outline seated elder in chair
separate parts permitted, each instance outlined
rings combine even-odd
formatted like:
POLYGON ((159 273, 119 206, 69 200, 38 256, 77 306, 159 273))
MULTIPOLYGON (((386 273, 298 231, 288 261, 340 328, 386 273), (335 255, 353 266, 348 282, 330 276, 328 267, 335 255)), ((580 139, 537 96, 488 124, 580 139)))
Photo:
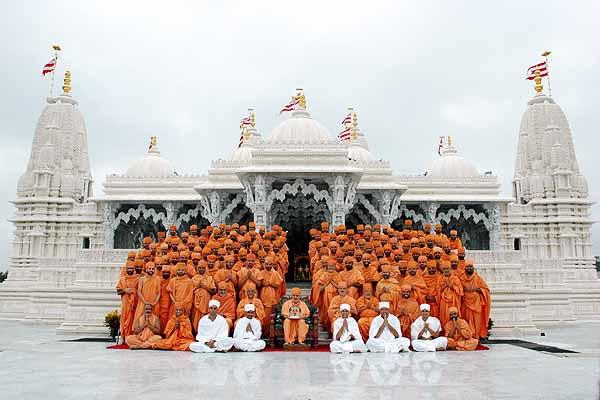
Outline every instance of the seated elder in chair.
POLYGON ((287 344, 294 344, 297 339, 299 344, 304 344, 309 328, 304 319, 310 315, 310 311, 304 302, 300 298, 301 290, 296 287, 292 289, 292 298, 284 303, 281 310, 282 316, 285 318, 283 326, 285 342, 287 344))

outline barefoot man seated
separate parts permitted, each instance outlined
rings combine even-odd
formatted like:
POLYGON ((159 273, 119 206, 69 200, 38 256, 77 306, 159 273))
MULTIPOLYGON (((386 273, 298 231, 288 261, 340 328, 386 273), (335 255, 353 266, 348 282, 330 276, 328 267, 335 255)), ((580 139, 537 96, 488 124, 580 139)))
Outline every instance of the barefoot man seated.
POLYGON ((190 344, 190 350, 194 352, 208 353, 217 352, 226 352, 230 350, 233 345, 233 339, 228 337, 229 327, 227 322, 224 317, 218 314, 220 304, 218 300, 213 299, 209 301, 209 313, 201 318, 198 327, 198 333, 196 339, 198 341, 190 344))
POLYGON ((472 337, 473 333, 469 325, 465 320, 458 317, 458 309, 455 307, 449 307, 449 320, 444 327, 447 337, 447 350, 459 350, 466 351, 475 350, 478 344, 478 339, 472 337))
POLYGON ((134 322, 133 329, 133 334, 126 337, 125 342, 131 350, 140 349, 148 349, 152 347, 152 345, 162 339, 160 335, 161 333, 161 329, 160 318, 153 314, 153 305, 148 303, 144 308, 144 313, 134 322))
POLYGON ((248 303, 244 305, 245 316, 237 320, 233 336, 233 342, 236 349, 243 351, 254 352, 263 350, 266 344, 265 341, 260 339, 262 333, 261 326, 261 322, 255 315, 255 305, 251 303, 248 303))
POLYGON ((369 332, 369 338, 366 344, 369 351, 374 352, 396 353, 409 350, 410 343, 409 339, 402 337, 401 330, 401 326, 398 318, 390 313, 390 306, 389 302, 379 302, 380 315, 373 319, 369 332))
POLYGON ((292 289, 292 298, 284 303, 281 311, 282 315, 285 319, 283 324, 285 343, 288 344, 294 344, 296 340, 303 345, 309 328, 304 319, 310 315, 310 311, 304 302, 300 299, 301 289, 296 287, 292 289))
POLYGON ((421 315, 412 323, 411 328, 412 346, 414 351, 421 352, 434 352, 437 350, 445 350, 447 345, 447 341, 446 337, 440 336, 441 328, 441 323, 437 318, 430 316, 430 305, 426 303, 420 305, 421 315))
POLYGON ((334 339, 330 344, 330 349, 332 353, 351 353, 366 352, 367 349, 362 339, 358 325, 355 319, 350 315, 351 305, 345 303, 340 305, 340 312, 341 316, 334 321, 333 328, 334 339))

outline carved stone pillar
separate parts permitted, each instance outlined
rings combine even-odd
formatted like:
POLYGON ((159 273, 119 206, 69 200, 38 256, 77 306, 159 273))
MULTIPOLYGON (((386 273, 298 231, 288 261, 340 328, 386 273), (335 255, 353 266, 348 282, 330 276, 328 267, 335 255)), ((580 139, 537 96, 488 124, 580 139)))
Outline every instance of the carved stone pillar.
POLYGON ((424 203, 421 208, 424 209, 426 214, 427 221, 432 224, 433 227, 436 224, 440 221, 438 217, 437 216, 437 210, 439 209, 440 205, 439 203, 431 202, 427 203, 424 203))
POLYGON ((490 250, 500 250, 501 233, 500 210, 500 206, 496 203, 484 203, 483 208, 487 211, 489 223, 490 231, 489 229, 490 246, 490 250))
POLYGON ((331 226, 333 227, 345 224, 346 206, 345 199, 346 185, 342 176, 337 176, 333 184, 330 188, 330 192, 333 200, 333 208, 331 211, 331 226))
POLYGON ((115 212, 119 204, 110 202, 105 202, 103 205, 103 212, 104 216, 103 220, 104 232, 104 245, 106 250, 110 250, 114 249, 114 230, 115 212))
POLYGON ((253 200, 254 210, 253 208, 254 221, 257 227, 262 226, 268 227, 270 221, 268 219, 266 202, 267 198, 267 183, 263 175, 257 175, 255 179, 254 186, 254 195, 253 200))

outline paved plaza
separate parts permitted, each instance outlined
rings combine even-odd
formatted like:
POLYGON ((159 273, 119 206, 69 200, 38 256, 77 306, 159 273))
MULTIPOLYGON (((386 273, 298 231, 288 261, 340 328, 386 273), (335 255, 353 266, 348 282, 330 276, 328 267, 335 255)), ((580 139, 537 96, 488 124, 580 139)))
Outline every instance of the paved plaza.
POLYGON ((506 344, 490 345, 491 351, 396 354, 366 354, 334 355, 327 353, 303 353, 275 352, 251 354, 237 353, 204 355, 186 352, 106 350, 107 343, 65 341, 65 337, 57 336, 53 327, 0 321, 0 398, 5 399, 177 399, 236 398, 259 399, 332 399, 336 398, 403 399, 417 398, 422 399, 597 399, 600 356, 600 323, 583 323, 545 330, 546 337, 527 337, 522 339, 578 352, 574 353, 547 353, 506 344))

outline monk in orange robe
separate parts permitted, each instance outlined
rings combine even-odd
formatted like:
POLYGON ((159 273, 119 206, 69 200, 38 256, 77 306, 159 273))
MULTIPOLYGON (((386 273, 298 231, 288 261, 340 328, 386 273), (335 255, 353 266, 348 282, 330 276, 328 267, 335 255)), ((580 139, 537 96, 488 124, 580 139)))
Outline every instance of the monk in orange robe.
POLYGON ((418 265, 416 262, 411 260, 408 264, 408 272, 406 276, 403 280, 403 284, 411 285, 412 296, 416 301, 419 305, 425 302, 425 294, 427 290, 427 286, 422 276, 419 272, 418 265))
POLYGON ((134 318, 137 296, 138 276, 134 274, 134 265, 127 265, 126 270, 126 275, 119 278, 116 287, 117 294, 121 296, 121 309, 120 324, 121 336, 124 338, 131 335, 134 318))
POLYGON ((177 302, 174 307, 175 309, 175 314, 170 319, 165 328, 165 334, 167 338, 154 343, 152 347, 154 349, 181 351, 189 351, 189 345, 195 341, 192 332, 191 323, 188 317, 185 313, 185 306, 177 302))
POLYGON ((257 319, 261 321, 261 325, 265 318, 265 309, 263 303, 257 295, 257 290, 255 284, 249 284, 246 288, 246 297, 238 302, 236 313, 237 319, 241 318, 245 316, 245 311, 244 307, 248 304, 253 304, 255 307, 255 315, 257 319))
POLYGON ((162 332, 159 317, 153 314, 153 308, 151 304, 146 304, 144 308, 144 313, 136 319, 133 325, 133 333, 125 338, 125 342, 131 350, 142 349, 148 349, 152 347, 152 345, 162 339, 160 335, 162 332))
POLYGON ((459 269, 459 260, 457 255, 455 254, 451 254, 449 258, 451 269, 454 275, 455 275, 460 279, 462 279, 462 275, 464 274, 464 270, 459 269))
POLYGON ((171 267, 167 265, 164 265, 162 270, 161 289, 161 294, 159 300, 159 313, 161 328, 164 329, 169 320, 171 307, 172 303, 170 295, 167 289, 168 285, 170 281, 171 273, 171 267))
POLYGON ((397 280, 391 277, 391 266, 386 264, 381 266, 381 278, 378 283, 376 288, 375 295, 378 299, 383 292, 391 293, 400 293, 400 286, 397 280))
POLYGON ((371 284, 365 284, 363 288, 363 295, 357 300, 356 304, 357 312, 359 317, 358 324, 361 335, 364 341, 368 340, 371 323, 374 318, 379 315, 379 301, 372 293, 371 284))
MULTIPOLYGON (((359 296, 359 292, 365 282, 363 275, 358 268, 355 268, 355 262, 354 258, 350 257, 344 257, 344 268, 339 274, 340 279, 347 284, 347 289, 348 295, 357 300, 359 296)), ((339 306, 338 308, 338 314, 339 312, 339 306)))
POLYGON ((348 289, 347 285, 345 281, 341 281, 338 285, 338 295, 332 298, 328 308, 328 313, 329 323, 333 330, 333 324, 337 318, 341 317, 340 310, 340 304, 350 304, 350 311, 351 315, 357 316, 356 301, 353 297, 348 294, 348 289))
POLYGON ((317 283, 319 292, 319 302, 316 304, 319 308, 319 314, 321 322, 324 328, 329 329, 329 325, 330 323, 328 315, 328 311, 331 301, 337 294, 338 290, 338 286, 341 281, 339 274, 336 270, 336 260, 331 258, 327 261, 327 273, 321 274, 317 283))
POLYGON ((286 301, 282 306, 281 312, 284 319, 284 323, 283 325, 285 344, 294 344, 297 340, 299 344, 304 344, 309 328, 304 319, 310 315, 310 311, 305 303, 300 298, 301 290, 296 287, 292 289, 292 299, 286 301))
POLYGON ((396 314, 400 322, 402 331, 402 337, 411 338, 411 325, 420 315, 420 310, 419 305, 416 300, 412 296, 412 290, 411 285, 407 284, 401 285, 401 296, 396 305, 396 314))
POLYGON ((233 295, 227 291, 227 284, 224 282, 220 282, 217 286, 217 293, 211 298, 220 302, 220 306, 218 312, 218 314, 224 317, 229 325, 230 329, 233 327, 233 322, 237 319, 236 301, 233 295))
POLYGON ((279 303, 280 299, 278 293, 278 287, 282 284, 283 279, 275 268, 275 263, 273 257, 268 256, 265 258, 264 271, 262 271, 263 279, 263 286, 260 292, 260 298, 265 309, 265 317, 263 321, 263 331, 268 331, 271 319, 272 308, 279 303))
POLYGON ((455 307, 449 307, 449 320, 443 328, 447 338, 447 350, 471 351, 476 349, 478 345, 479 339, 473 338, 473 334, 469 325, 465 320, 458 317, 458 309, 455 307))
POLYGON ((196 275, 192 277, 192 281, 194 288, 194 299, 192 311, 192 320, 191 318, 193 332, 196 332, 199 320, 208 313, 208 304, 211 298, 216 292, 216 286, 213 278, 207 272, 207 262, 200 260, 197 267, 196 275))
POLYGON ((449 240, 451 249, 456 252, 458 249, 462 247, 462 243, 460 239, 458 238, 458 234, 457 230, 451 230, 450 233, 449 240))
POLYGON ((138 278, 138 286, 137 293, 138 297, 134 320, 135 321, 144 314, 145 305, 149 303, 152 307, 152 313, 158 316, 160 312, 159 300, 161 292, 161 278, 155 274, 155 264, 149 261, 146 265, 146 274, 138 278))
POLYGON ((262 286, 262 272, 257 268, 255 268, 256 256, 252 253, 247 256, 244 268, 241 269, 238 273, 239 299, 242 299, 246 297, 246 291, 249 284, 253 284, 256 288, 262 286))
POLYGON ((488 323, 491 307, 491 302, 490 289, 482 277, 475 271, 472 258, 465 260, 465 273, 460 278, 463 288, 464 294, 461 313, 463 317, 469 325, 475 338, 486 338, 488 335, 488 323))
POLYGON ((176 275, 170 281, 167 287, 173 305, 170 314, 172 317, 175 313, 175 309, 174 304, 179 303, 182 305, 186 316, 190 316, 193 303, 194 290, 194 286, 191 279, 185 274, 185 264, 179 262, 176 266, 176 275))
POLYGON ((435 317, 439 319, 439 302, 437 298, 438 294, 438 280, 440 275, 438 272, 436 262, 433 260, 429 260, 427 263, 427 269, 426 274, 423 275, 423 279, 426 284, 427 288, 425 294, 425 302, 430 305, 430 315, 435 317))
POLYGON ((440 310, 439 309, 441 326, 445 326, 446 322, 448 322, 449 310, 450 307, 455 307, 460 311, 461 303, 461 299, 463 295, 463 288, 459 278, 452 273, 449 261, 442 261, 442 274, 438 279, 438 294, 437 299, 439 300, 440 310))
POLYGON ((214 280, 217 285, 221 282, 225 282, 227 285, 227 291, 235 296, 237 295, 236 290, 238 286, 238 275, 233 268, 235 264, 233 256, 229 255, 225 257, 225 268, 219 269, 214 275, 214 280))

